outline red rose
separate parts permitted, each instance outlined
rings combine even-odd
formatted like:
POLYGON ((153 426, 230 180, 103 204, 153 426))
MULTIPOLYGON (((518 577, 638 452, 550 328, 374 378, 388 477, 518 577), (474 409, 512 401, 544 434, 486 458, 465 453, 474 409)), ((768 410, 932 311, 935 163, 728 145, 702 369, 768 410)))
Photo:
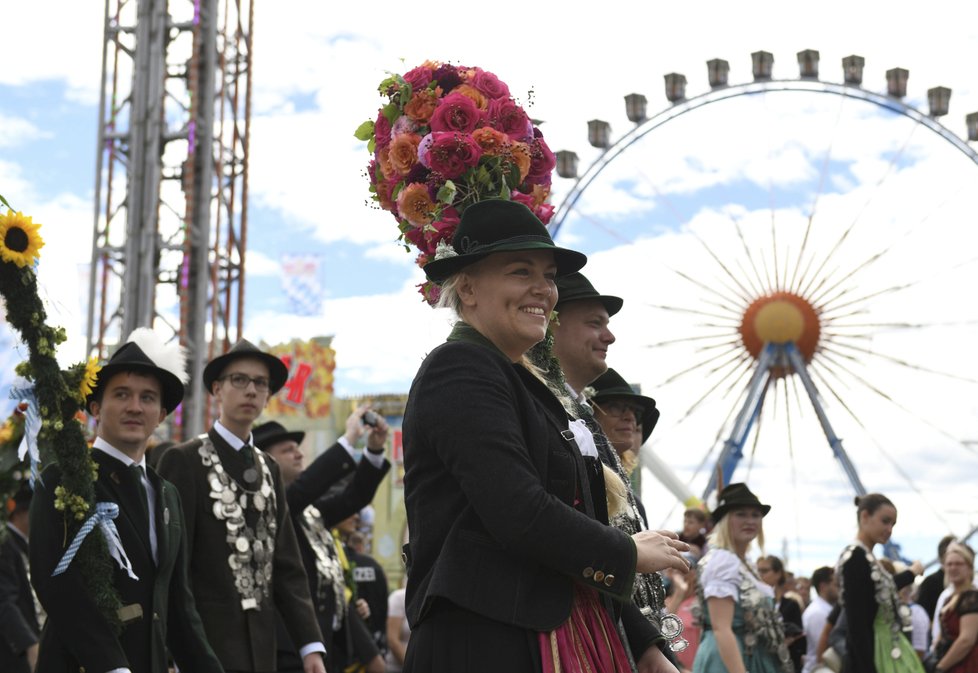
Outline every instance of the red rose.
POLYGON ((412 86, 412 91, 415 92, 426 87, 432 81, 433 69, 422 66, 418 66, 404 74, 403 79, 412 86))
POLYGON ((511 199, 527 206, 544 225, 548 224, 552 217, 555 209, 551 204, 545 203, 537 205, 536 199, 533 194, 525 194, 519 191, 513 191, 511 195, 511 199))
POLYGON ((459 177, 468 169, 476 165, 483 151, 470 135, 461 133, 441 132, 432 132, 423 139, 418 149, 419 160, 423 165, 449 179, 454 179, 459 177))
POLYGON ((374 132, 375 146, 377 150, 387 147, 391 141, 391 127, 390 123, 384 115, 382 111, 379 111, 376 119, 374 132))
POLYGON ((523 141, 529 141, 533 135, 533 126, 524 110, 511 99, 494 99, 490 101, 488 109, 488 117, 492 126, 513 139, 523 141))
POLYGON ((510 96, 510 92, 507 85, 490 72, 476 69, 476 74, 469 81, 474 87, 491 99, 502 98, 507 100, 510 96))
POLYGON ((532 184, 543 184, 550 185, 552 178, 552 172, 556 164, 555 156, 547 145, 542 136, 534 138, 531 147, 531 163, 529 172, 527 176, 527 181, 532 184))
POLYGON ((470 133, 484 122, 484 114, 472 99, 460 93, 451 93, 444 97, 438 104, 430 120, 430 127, 432 131, 470 133))
POLYGON ((460 220, 459 216, 455 208, 451 207, 446 207, 443 211, 440 219, 432 224, 434 231, 427 227, 425 233, 425 238, 427 245, 426 249, 431 251, 432 257, 440 240, 450 244, 460 220))

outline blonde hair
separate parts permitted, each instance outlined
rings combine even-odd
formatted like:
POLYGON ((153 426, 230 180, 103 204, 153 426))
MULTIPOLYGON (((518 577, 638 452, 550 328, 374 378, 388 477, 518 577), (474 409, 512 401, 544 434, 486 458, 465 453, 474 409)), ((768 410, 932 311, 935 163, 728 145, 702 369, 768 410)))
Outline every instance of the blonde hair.
POLYGON ((970 546, 957 541, 953 541, 948 546, 945 552, 945 559, 948 553, 956 553, 961 556, 970 567, 974 570, 975 553, 970 546))
MULTIPOLYGON (((732 536, 730 530, 730 513, 743 509, 750 509, 750 507, 743 507, 730 510, 715 524, 707 539, 709 547, 716 547, 731 551, 735 551, 732 541, 732 536)), ((765 541, 762 521, 759 525, 756 540, 758 546, 762 553, 764 552, 765 541)))

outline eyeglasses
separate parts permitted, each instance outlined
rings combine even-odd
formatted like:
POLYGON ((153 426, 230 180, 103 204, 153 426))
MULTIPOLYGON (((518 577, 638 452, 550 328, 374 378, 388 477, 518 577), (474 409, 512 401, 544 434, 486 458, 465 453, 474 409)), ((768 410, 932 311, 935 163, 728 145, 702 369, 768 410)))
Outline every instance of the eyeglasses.
POLYGON ((757 566, 757 570, 759 574, 765 574, 774 570, 770 567, 763 567, 757 566))
POLYGON ((256 391, 261 392, 269 391, 270 380, 266 377, 251 377, 242 373, 233 373, 216 379, 219 381, 228 380, 234 388, 241 389, 247 389, 249 383, 253 383, 256 391))
POLYGON ((614 400, 595 405, 603 412, 608 415, 616 417, 620 417, 624 415, 626 411, 631 411, 633 415, 636 419, 640 419, 643 414, 644 408, 640 405, 619 400, 614 400))

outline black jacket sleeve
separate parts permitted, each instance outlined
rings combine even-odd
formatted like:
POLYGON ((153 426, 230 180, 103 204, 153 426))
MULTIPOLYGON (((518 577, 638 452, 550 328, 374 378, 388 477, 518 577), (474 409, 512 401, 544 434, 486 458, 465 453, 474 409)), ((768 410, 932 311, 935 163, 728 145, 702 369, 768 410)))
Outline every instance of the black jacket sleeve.
POLYGON ((842 567, 842 575, 844 604, 847 626, 846 644, 847 648, 847 661, 846 670, 864 673, 876 673, 874 658, 874 630, 873 625, 878 609, 875 597, 875 585, 871 577, 870 563, 864 551, 856 546, 842 567))

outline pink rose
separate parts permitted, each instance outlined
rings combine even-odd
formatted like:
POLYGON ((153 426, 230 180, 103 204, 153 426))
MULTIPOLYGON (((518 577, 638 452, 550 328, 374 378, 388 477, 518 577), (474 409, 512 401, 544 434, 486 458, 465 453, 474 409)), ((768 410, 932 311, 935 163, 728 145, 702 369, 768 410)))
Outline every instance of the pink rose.
POLYGON ((513 139, 521 141, 529 141, 533 135, 533 126, 524 110, 511 99, 494 99, 490 101, 488 109, 488 117, 492 126, 513 139))
POLYGON ((434 306, 438 303, 440 296, 441 289, 438 285, 430 281, 426 281, 425 283, 418 285, 419 291, 423 298, 429 305, 434 306))
POLYGON ((506 99, 510 97, 510 92, 508 86, 500 80, 493 73, 479 69, 476 69, 475 77, 469 80, 474 87, 491 99, 501 98, 506 99))
POLYGON ((418 66, 404 74, 403 79, 412 86, 412 91, 415 92, 426 87, 432 81, 433 75, 432 69, 424 66, 418 66))
POLYGON ((375 123, 374 137, 375 141, 375 148, 379 150, 388 146, 391 140, 391 125, 381 110, 379 111, 375 123))
POLYGON ((425 239, 427 244, 427 248, 433 255, 440 240, 450 244, 460 220, 459 216, 455 208, 451 207, 446 207, 443 211, 440 219, 430 226, 434 228, 433 232, 430 227, 425 229, 425 239))
POLYGON ((431 131, 471 133, 484 122, 484 114, 472 99, 458 92, 447 95, 439 102, 430 120, 431 131))
POLYGON ((467 170, 477 164, 482 154, 482 150, 470 135, 461 133, 441 132, 432 132, 423 138, 418 148, 418 159, 424 166, 448 179, 454 179, 459 177, 467 170))
POLYGON ((533 194, 525 194, 519 191, 513 191, 511 195, 511 200, 525 204, 544 225, 548 224, 553 215, 555 208, 550 204, 544 203, 538 204, 533 194))
POLYGON ((541 135, 533 140, 531 147, 531 163, 529 172, 527 176, 527 182, 534 184, 543 184, 550 185, 552 178, 552 172, 556 164, 555 156, 549 148, 541 135))

